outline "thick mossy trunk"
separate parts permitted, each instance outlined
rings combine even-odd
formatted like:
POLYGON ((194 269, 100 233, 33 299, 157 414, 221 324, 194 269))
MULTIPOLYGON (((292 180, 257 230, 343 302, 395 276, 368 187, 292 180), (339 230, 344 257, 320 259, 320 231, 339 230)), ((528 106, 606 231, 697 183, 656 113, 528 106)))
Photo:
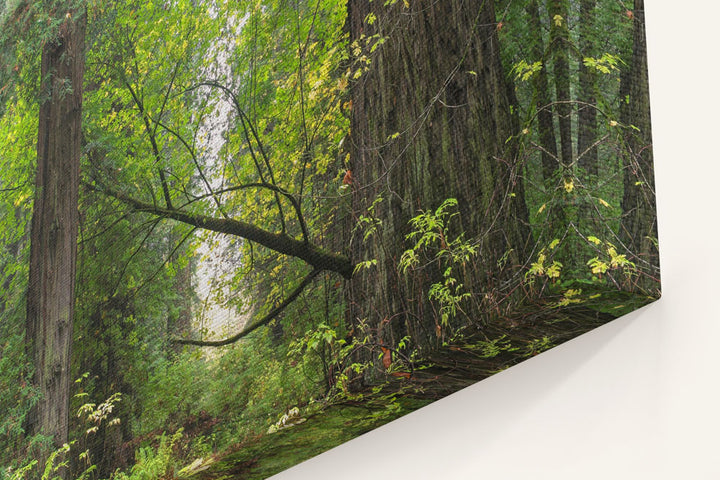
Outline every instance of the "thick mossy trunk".
POLYGON ((624 193, 622 201, 623 215, 620 228, 620 238, 630 253, 632 261, 636 262, 642 274, 638 280, 637 285, 640 289, 652 292, 659 290, 659 256, 656 242, 658 238, 650 113, 650 104, 648 84, 648 68, 646 46, 644 4, 644 0, 635 0, 633 16, 634 20, 633 49, 628 85, 629 89, 629 101, 623 113, 623 121, 627 126, 627 149, 624 161, 624 193))
MULTIPOLYGON (((39 401, 28 416, 28 435, 40 434, 52 437, 52 448, 58 448, 68 441, 68 430, 70 386, 70 355, 72 342, 76 251, 77 246, 79 170, 81 151, 81 118, 84 63, 84 15, 75 20, 69 12, 60 27, 57 37, 46 42, 43 48, 41 66, 42 90, 43 96, 39 114, 36 187, 31 232, 31 245, 26 327, 26 340, 29 357, 35 365, 33 384, 39 391, 39 401)), ((35 455, 42 470, 48 451, 44 450, 35 455)))
POLYGON ((461 324, 479 324, 508 306, 519 267, 525 260, 525 246, 529 236, 523 186, 512 137, 517 133, 517 122, 512 113, 514 96, 501 67, 493 2, 448 0, 427 4, 413 1, 406 7, 402 1, 384 7, 383 2, 349 1, 349 24, 352 59, 351 166, 353 215, 358 227, 348 242, 353 262, 373 261, 377 263, 357 272, 349 288, 350 319, 358 335, 363 327, 372 344, 394 347, 405 335, 419 349, 433 349, 449 330, 461 324), (421 211, 433 211, 447 198, 457 198, 459 215, 453 219, 447 236, 454 237, 460 233, 480 249, 472 264, 454 265, 453 274, 472 297, 461 302, 462 310, 446 324, 440 320, 439 303, 427 300, 431 284, 443 281, 441 266, 431 257, 442 248, 442 240, 421 259, 418 268, 402 273, 398 267, 403 251, 413 244, 405 238, 410 231, 409 220, 421 211))

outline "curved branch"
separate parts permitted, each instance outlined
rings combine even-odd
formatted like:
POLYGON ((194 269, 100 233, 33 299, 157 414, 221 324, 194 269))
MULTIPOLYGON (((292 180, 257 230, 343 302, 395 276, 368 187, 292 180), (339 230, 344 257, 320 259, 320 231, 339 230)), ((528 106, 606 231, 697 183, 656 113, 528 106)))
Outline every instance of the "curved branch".
POLYGON ((281 188, 265 182, 254 182, 246 184, 238 185, 213 191, 210 193, 196 196, 191 200, 182 205, 181 208, 199 200, 230 192, 252 188, 263 188, 283 196, 289 200, 292 205, 298 219, 305 243, 309 242, 309 235, 306 223, 302 214, 301 206, 297 198, 287 191, 281 188))
POLYGON ((198 229, 194 227, 189 230, 187 234, 177 243, 168 256, 161 264, 152 275, 144 280, 143 283, 136 287, 131 291, 131 296, 135 296, 143 289, 162 272, 163 268, 170 262, 172 258, 192 235, 198 229))
POLYGON ((248 327, 245 328, 235 335, 223 340, 213 341, 209 341, 186 339, 172 339, 171 342, 175 344, 200 346, 219 347, 228 345, 236 342, 249 334, 261 326, 266 325, 276 317, 289 305, 293 302, 322 270, 316 268, 311 271, 288 297, 279 305, 272 310, 262 318, 248 327))
POLYGON ((222 205, 206 176, 192 146, 176 131, 163 123, 159 120, 156 120, 156 125, 161 127, 176 138, 185 148, 192 159, 197 171, 207 190, 214 200, 219 212, 225 217, 227 218, 228 216, 223 209, 222 205))
POLYGON ((165 208, 140 201, 120 192, 105 188, 89 185, 89 187, 111 196, 140 212, 145 212, 163 218, 173 219, 195 227, 236 236, 258 243, 276 252, 301 259, 316 269, 330 271, 338 273, 348 280, 352 277, 354 267, 348 257, 338 254, 327 252, 308 242, 295 239, 284 233, 273 233, 246 222, 225 218, 218 218, 171 208, 165 208))
POLYGON ((164 197, 167 208, 171 209, 172 207, 171 198, 167 181, 164 171, 161 166, 162 157, 159 150, 155 135, 155 129, 151 128, 148 115, 145 110, 142 100, 137 94, 130 84, 126 79, 122 79, 125 85, 132 97, 138 109, 143 121, 144 127, 151 145, 156 164, 158 165, 157 170, 161 183, 164 197))
MULTIPOLYGON (((270 181, 273 186, 277 186, 273 171, 268 157, 264 149, 263 144, 255 127, 248 116, 242 108, 239 100, 233 91, 226 86, 214 81, 205 81, 187 89, 189 91, 205 86, 219 89, 229 96, 240 117, 242 127, 248 146, 251 155, 258 171, 261 181, 265 182, 262 172, 250 139, 251 133, 257 145, 261 156, 270 176, 270 181)), ((278 208, 280 220, 282 227, 284 233, 285 230, 285 223, 283 210, 279 195, 275 192, 276 201, 278 208)))

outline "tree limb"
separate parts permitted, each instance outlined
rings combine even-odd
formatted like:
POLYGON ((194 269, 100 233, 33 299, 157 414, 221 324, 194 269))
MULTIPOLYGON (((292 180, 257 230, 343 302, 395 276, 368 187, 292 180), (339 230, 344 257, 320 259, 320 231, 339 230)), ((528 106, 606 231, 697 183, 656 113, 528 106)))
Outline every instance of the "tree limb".
POLYGON ((223 217, 228 218, 228 216, 225 212, 220 201, 205 175, 203 170, 193 148, 180 134, 163 123, 159 120, 156 121, 156 126, 160 126, 176 138, 185 148, 191 157, 201 179, 205 185, 208 192, 213 199, 219 211, 223 217))
POLYGON ((158 173, 160 180, 166 205, 168 209, 172 209, 171 197, 166 177, 161 165, 162 158, 157 143, 155 135, 155 129, 151 128, 148 116, 145 110, 141 99, 126 79, 123 79, 125 85, 131 95, 142 118, 145 129, 152 148, 158 173))
POLYGON ((230 192, 252 188, 257 188, 266 189, 279 194, 288 199, 291 203, 295 211, 303 236, 305 243, 309 242, 309 235, 306 223, 302 214, 301 206, 297 198, 287 191, 266 182, 255 182, 251 183, 233 186, 213 191, 210 193, 197 196, 180 206, 180 209, 196 201, 230 192))
POLYGON ((209 341, 186 339, 172 339, 171 343, 182 345, 189 345, 215 347, 225 346, 236 342, 258 328, 267 324, 275 318, 289 305, 293 302, 321 271, 322 269, 314 268, 285 300, 262 318, 248 327, 242 330, 234 336, 221 340, 215 341, 209 341))
MULTIPOLYGON (((255 140, 261 157, 267 169, 271 185, 277 186, 272 168, 269 159, 259 135, 254 125, 251 121, 249 117, 242 108, 239 100, 235 94, 230 88, 215 81, 204 81, 187 89, 187 91, 191 91, 203 86, 205 86, 219 89, 229 96, 240 118, 241 124, 248 148, 257 170, 260 177, 261 182, 266 183, 260 165, 255 152, 252 146, 251 137, 255 140)), ((283 233, 285 232, 285 218, 280 200, 279 194, 275 191, 275 197, 283 233)))
POLYGON ((249 223, 229 218, 218 218, 171 208, 166 208, 137 200, 121 192, 90 185, 93 189, 111 196, 140 212, 145 212, 159 217, 173 219, 195 227, 236 236, 255 242, 279 253, 302 259, 315 269, 335 272, 350 280, 353 273, 354 267, 348 257, 325 251, 306 241, 298 240, 284 233, 273 233, 249 223))

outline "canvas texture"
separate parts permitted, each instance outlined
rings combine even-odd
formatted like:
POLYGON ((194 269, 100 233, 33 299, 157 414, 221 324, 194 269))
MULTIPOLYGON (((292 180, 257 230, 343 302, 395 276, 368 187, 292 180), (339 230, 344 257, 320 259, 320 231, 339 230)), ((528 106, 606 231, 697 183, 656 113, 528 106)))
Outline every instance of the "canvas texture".
POLYGON ((0 2, 0 479, 264 479, 641 307, 661 297, 644 0, 383 0, 123 1, 107 2, 0 2))

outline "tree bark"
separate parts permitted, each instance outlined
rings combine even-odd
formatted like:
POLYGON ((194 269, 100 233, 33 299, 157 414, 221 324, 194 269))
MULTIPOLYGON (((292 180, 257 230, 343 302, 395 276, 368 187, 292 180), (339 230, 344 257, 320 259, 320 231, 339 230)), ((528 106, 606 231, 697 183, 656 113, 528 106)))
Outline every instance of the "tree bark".
POLYGON ((559 167, 559 163, 553 115, 551 107, 552 103, 552 98, 549 87, 547 68, 547 57, 543 42, 543 38, 540 9, 537 0, 530 0, 525 8, 528 15, 528 22, 532 33, 533 41, 531 47, 532 61, 542 61, 543 67, 534 78, 533 83, 538 121, 538 136, 542 149, 541 153, 543 177, 547 187, 553 188, 552 181, 553 176, 559 167))
POLYGON ((582 0, 580 5, 579 38, 579 93, 578 97, 579 103, 577 140, 578 166, 584 170, 589 177, 597 179, 598 171, 598 148, 593 146, 596 140, 597 123, 596 98, 595 90, 597 81, 596 74, 583 64, 583 57, 594 57, 592 27, 595 15, 596 0, 582 0))
POLYGON ((563 168, 569 168, 573 162, 572 119, 571 120, 572 110, 570 90, 570 77, 569 54, 570 42, 568 22, 569 7, 567 0, 548 0, 548 11, 550 18, 550 49, 553 59, 553 70, 554 74, 557 104, 555 109, 557 113, 559 122, 560 144, 561 161, 563 168))
MULTIPOLYGON (((540 8, 537 0, 530 0, 525 8, 528 18, 529 27, 532 33, 533 41, 531 47, 532 61, 542 60, 542 68, 533 79, 534 96, 537 115, 538 134, 541 150, 541 157, 545 194, 546 198, 553 198, 556 194, 560 180, 558 172, 562 173, 562 167, 563 163, 558 151, 556 130, 553 111, 559 108, 553 104, 548 75, 549 62, 552 51, 552 43, 545 47, 543 39, 543 32, 540 8)), ((568 223, 562 205, 554 202, 549 202, 547 216, 548 220, 547 231, 551 238, 563 235, 568 223)))
MULTIPOLYGON (((75 270, 78 224, 78 199, 81 140, 82 87, 83 81, 85 16, 82 11, 63 12, 63 19, 56 37, 43 46, 41 65, 42 96, 39 117, 36 187, 31 230, 31 245, 26 327, 26 340, 28 356, 34 363, 33 383, 40 393, 39 401, 28 416, 28 435, 40 434, 52 437, 52 448, 61 447, 68 439, 68 416, 70 393, 70 360, 73 325, 75 270)), ((41 473, 48 453, 45 449, 36 455, 41 473)))
POLYGON ((517 121, 510 108, 516 102, 501 65, 493 2, 450 0, 428 3, 399 1, 389 5, 365 0, 349 2, 349 27, 353 64, 351 74, 361 73, 352 86, 351 139, 352 202, 354 219, 371 216, 382 222, 375 234, 365 239, 361 230, 347 241, 354 261, 377 260, 377 264, 356 274, 348 290, 350 323, 373 337, 375 343, 392 346, 408 334, 411 344, 422 350, 434 348, 446 333, 439 319, 438 306, 427 299, 431 284, 443 281, 440 270, 433 262, 407 276, 399 272, 400 255, 411 245, 405 241, 409 220, 420 212, 434 210, 447 198, 457 198, 460 216, 451 233, 464 232, 465 238, 479 245, 478 262, 458 276, 465 289, 473 294, 471 300, 463 306, 466 317, 451 321, 480 324, 501 309, 498 292, 512 283, 510 269, 499 271, 498 262, 505 254, 508 266, 517 266, 524 261, 525 243, 529 237, 524 192, 512 136, 518 132, 517 121), (383 200, 371 207, 378 197, 383 200))
POLYGON ((658 238, 650 113, 650 104, 648 82, 648 71, 645 30, 644 0, 635 0, 633 16, 633 51, 629 76, 629 101, 623 113, 622 122, 636 128, 628 128, 628 135, 626 139, 627 151, 624 160, 624 192, 622 202, 623 214, 620 227, 620 238, 631 254, 630 258, 637 263, 644 275, 639 278, 638 287, 644 290, 659 290, 659 255, 656 243, 658 238))

